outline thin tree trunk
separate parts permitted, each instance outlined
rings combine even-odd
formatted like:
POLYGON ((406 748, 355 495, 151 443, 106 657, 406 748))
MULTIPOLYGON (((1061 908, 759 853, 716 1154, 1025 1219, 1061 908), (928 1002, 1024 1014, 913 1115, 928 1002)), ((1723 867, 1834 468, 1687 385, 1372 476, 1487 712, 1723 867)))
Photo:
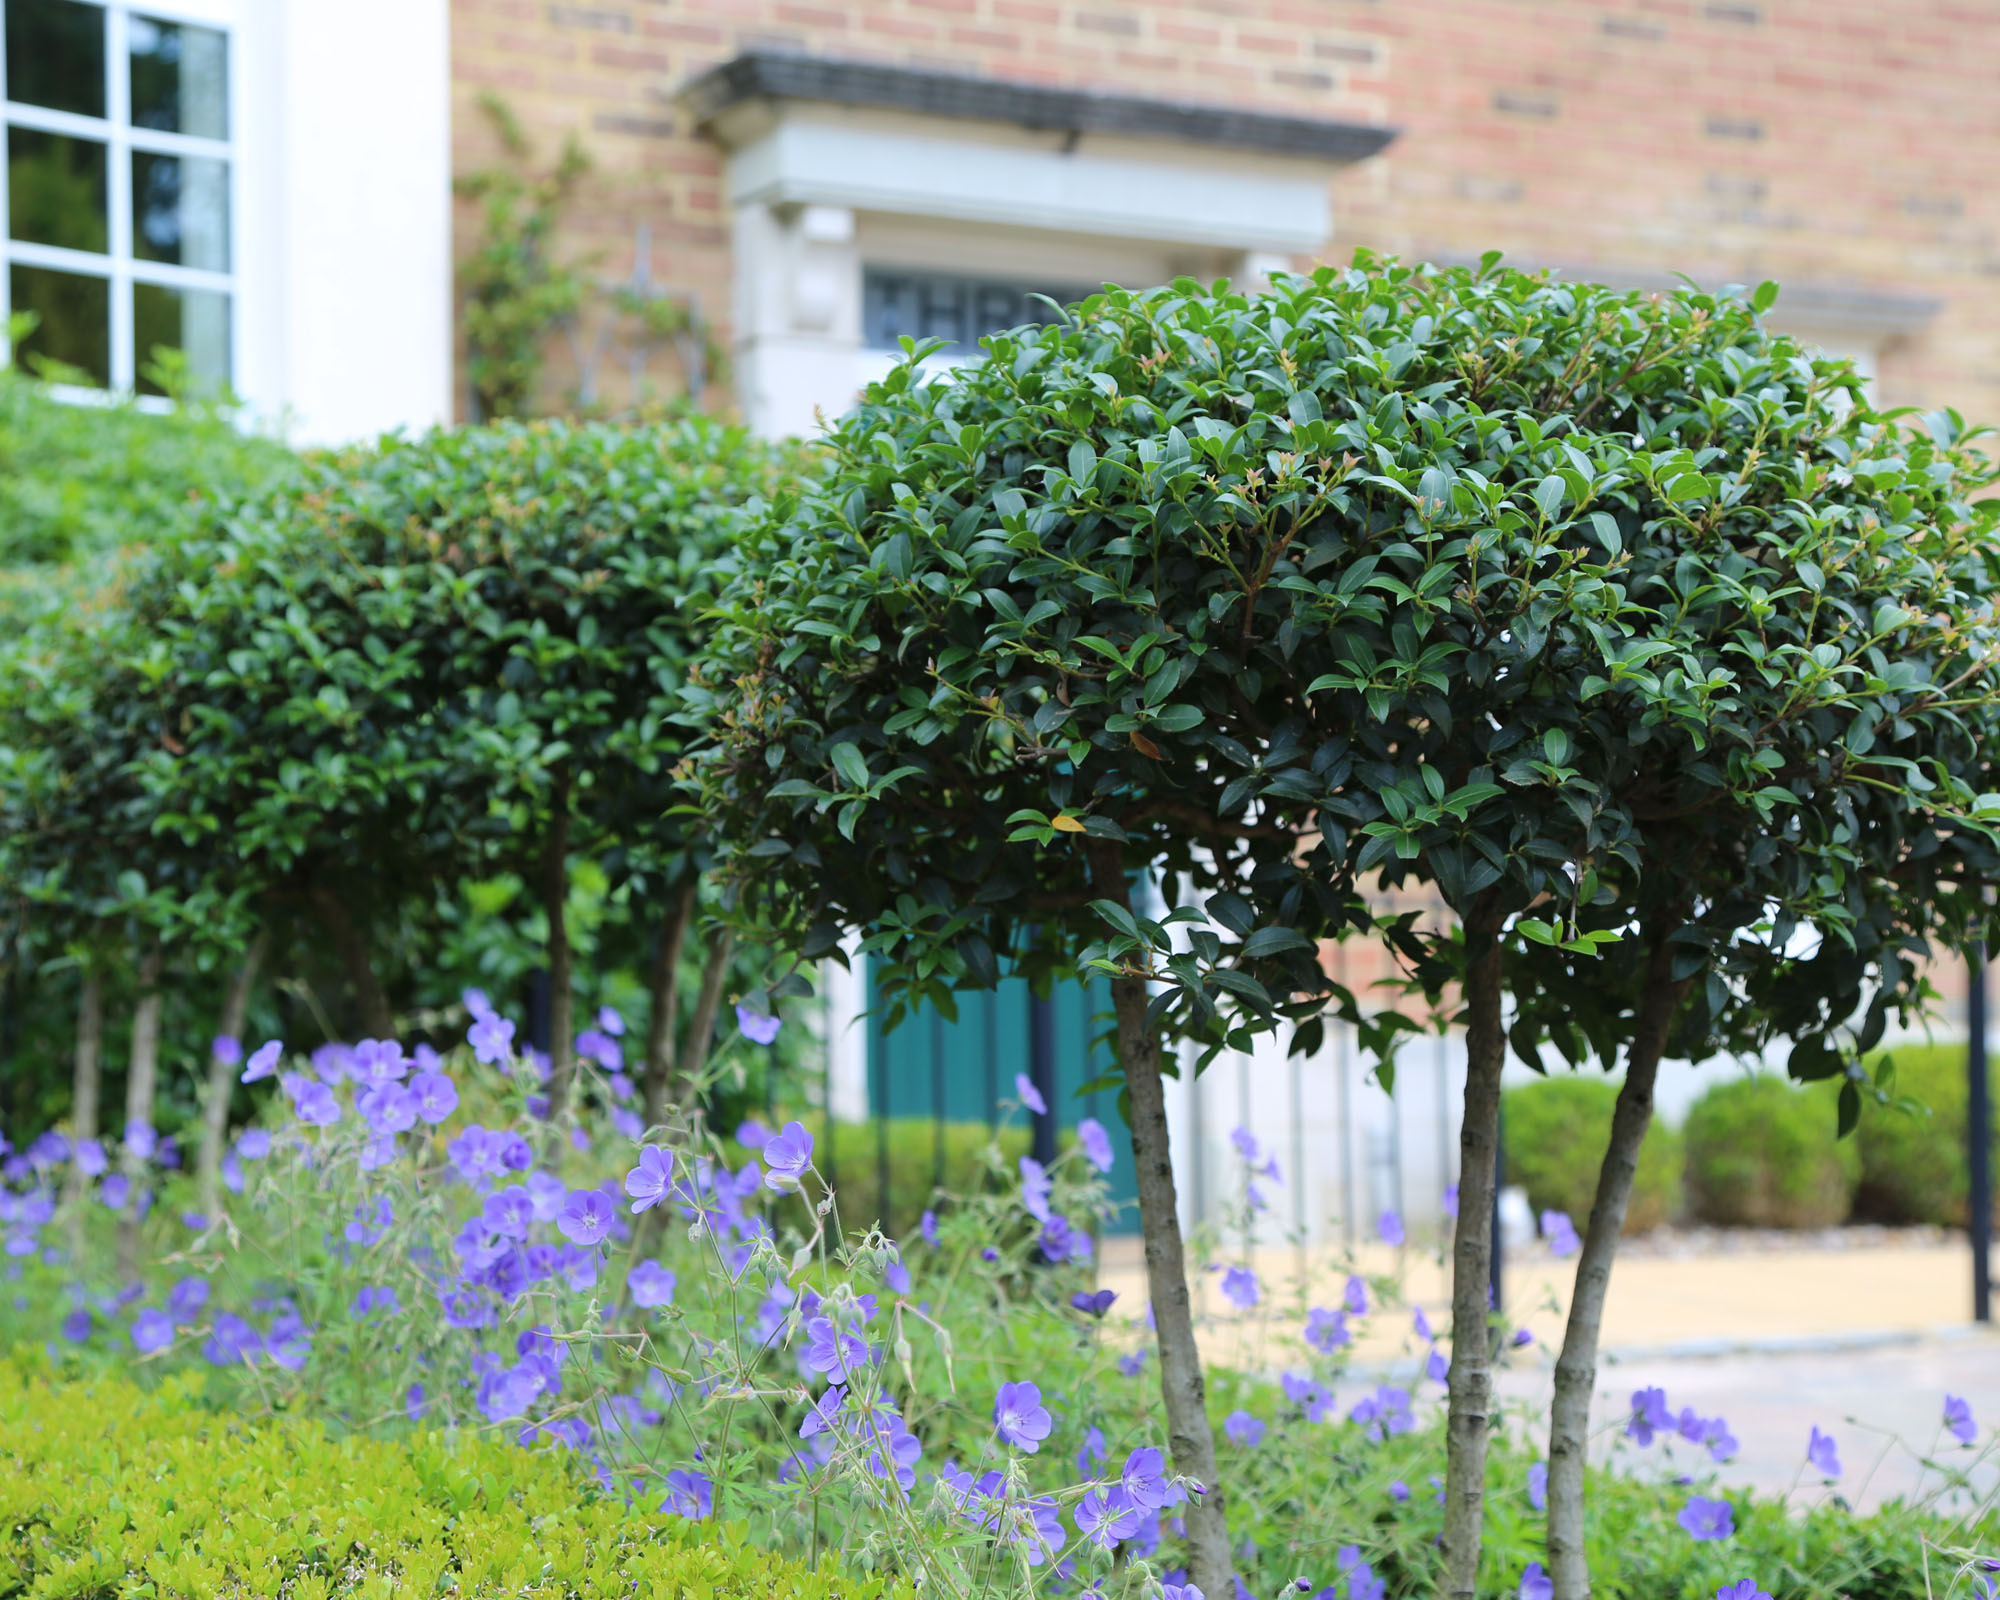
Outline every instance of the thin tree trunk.
POLYGON ((675 1025, 678 997, 678 973, 689 924, 692 919, 699 886, 699 876, 691 871, 687 882, 681 886, 661 930, 649 977, 649 1015, 645 1044, 643 1085, 645 1122, 649 1128, 662 1124, 669 1098, 678 1098, 678 1080, 675 1072, 675 1025))
POLYGON ((162 951, 157 935, 149 935, 142 949, 138 971, 138 995, 134 1009, 126 1099, 126 1142, 121 1163, 133 1186, 120 1227, 118 1255, 122 1276, 129 1281, 137 1267, 139 1191, 144 1181, 146 1161, 135 1153, 130 1142, 135 1126, 153 1127, 157 1091, 158 1051, 162 998, 160 990, 162 951))
MULTIPOLYGON (((1225 1510, 1200 1354, 1194 1333, 1165 1104, 1158 1033, 1147 1024, 1148 994, 1144 978, 1122 975, 1111 980, 1120 1061, 1130 1099, 1130 1124, 1148 1289, 1161 1367, 1161 1387, 1174 1470, 1199 1482, 1206 1492, 1190 1498, 1185 1511, 1192 1581, 1206 1595, 1224 1600, 1235 1592, 1225 1510)), ((1122 906, 1128 903, 1122 854, 1114 841, 1092 841, 1092 875, 1097 894, 1122 906)))
MULTIPOLYGON (((227 1130, 228 1110, 237 1074, 238 1063, 224 1061, 211 1055, 203 1105, 203 1122, 198 1164, 198 1210, 205 1216, 213 1216, 220 1202, 220 1163, 227 1130)), ((269 930, 261 928, 250 944, 226 991, 219 1032, 242 1043, 250 996, 269 946, 269 930)))
POLYGON ((685 1094, 697 1080, 709 1057, 716 1018, 733 955, 734 935, 730 929, 717 930, 706 961, 687 1035, 680 1055, 677 1076, 679 1092, 685 1094))
POLYGON ((77 1017, 73 1077, 72 1132, 77 1141, 98 1137, 100 1119, 102 1031, 103 1027, 103 974, 94 966, 83 967, 77 1017))
POLYGON ((367 943, 337 892, 325 884, 316 884, 310 894, 319 912, 353 992, 366 1036, 382 1039, 394 1038, 395 1021, 372 964, 367 943))
POLYGON ((1443 1542, 1446 1560, 1446 1591, 1451 1600, 1474 1600, 1481 1548, 1485 1466, 1491 1410, 1491 1352, 1489 1334, 1489 1285, 1501 1075, 1506 1052, 1502 1019, 1502 954, 1498 936, 1501 920, 1495 909, 1481 904, 1468 920, 1465 982, 1467 1071, 1462 1128, 1458 1206, 1454 1240, 1452 1358, 1448 1375, 1448 1447, 1443 1542))
POLYGON ((1692 980, 1672 977, 1672 946, 1661 936, 1652 947, 1635 1030, 1627 1055, 1626 1075, 1615 1105, 1612 1127, 1579 1260, 1563 1346, 1556 1368, 1550 1426, 1547 1543, 1555 1600, 1588 1600, 1590 1585, 1584 1537, 1584 1489, 1589 1412, 1597 1371, 1598 1341, 1613 1261, 1624 1224, 1641 1149, 1653 1112, 1655 1081, 1674 1018, 1692 980))
MULTIPOLYGON (((72 1139, 79 1143, 99 1136, 103 1010, 103 981, 101 971, 92 964, 83 965, 77 1017, 73 1073, 72 1139)), ((88 1181, 78 1165, 72 1162, 66 1185, 70 1207, 68 1223, 72 1264, 81 1265, 84 1243, 82 1193, 88 1181)))
POLYGON ((550 1122, 558 1123, 569 1108, 574 1072, 574 1042, 572 954, 566 923, 568 884, 567 866, 570 832, 570 774, 566 761, 556 766, 549 823, 544 849, 542 893, 547 926, 546 962, 549 986, 549 1048, 551 1068, 548 1092, 550 1122))

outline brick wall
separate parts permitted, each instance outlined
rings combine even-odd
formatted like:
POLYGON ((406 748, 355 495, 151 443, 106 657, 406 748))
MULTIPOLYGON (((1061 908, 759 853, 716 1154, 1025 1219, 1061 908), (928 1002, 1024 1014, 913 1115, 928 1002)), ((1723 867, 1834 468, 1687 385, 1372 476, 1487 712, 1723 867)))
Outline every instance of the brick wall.
POLYGON ((656 275, 699 292, 712 314, 727 318, 728 234, 717 151, 693 135, 670 99, 679 84, 746 47, 763 46, 1398 125, 1404 134, 1385 156, 1335 177, 1336 260, 1358 243, 1415 255, 1470 257, 1494 246, 1526 261, 1629 271, 1687 270, 1706 280, 1764 278, 1936 298, 1943 306, 1929 325, 1882 348, 1879 383, 1886 403, 1953 404, 1973 417, 2000 420, 2000 108, 1990 69, 2000 57, 2000 5, 1969 0, 1235 0, 453 0, 455 139, 460 172, 493 160, 497 146, 473 106, 482 89, 504 95, 549 155, 573 128, 597 161, 563 244, 615 277, 630 271, 634 223, 651 225, 656 275))

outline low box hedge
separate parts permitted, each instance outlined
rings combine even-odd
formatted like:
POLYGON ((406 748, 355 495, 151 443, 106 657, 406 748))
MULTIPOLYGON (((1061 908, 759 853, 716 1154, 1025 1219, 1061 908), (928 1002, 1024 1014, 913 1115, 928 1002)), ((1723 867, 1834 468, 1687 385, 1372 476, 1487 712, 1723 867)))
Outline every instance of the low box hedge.
POLYGON ((40 1600, 108 1600, 115 1596, 286 1595, 292 1600, 451 1594, 458 1600, 507 1595, 563 1600, 640 1596, 741 1600, 875 1600, 907 1593, 876 1578, 788 1560, 758 1547, 742 1526, 651 1515, 656 1495, 633 1504, 599 1489, 574 1452, 433 1430, 386 1438, 333 1434, 319 1423, 287 1415, 245 1420, 204 1406, 198 1375, 177 1377, 150 1391, 122 1378, 65 1383, 24 1355, 0 1364, 0 1596, 31 1595, 40 1600))
POLYGON ((1861 1156, 1854 1140, 1837 1138, 1836 1086, 1827 1082, 1803 1087, 1772 1075, 1756 1075, 1716 1085, 1705 1092, 1690 1110, 1684 1126, 1688 1202, 1694 1220, 1714 1225, 1792 1228, 1832 1227, 1848 1220, 1861 1168, 1861 1156))
MULTIPOLYGON (((1508 1182, 1524 1187, 1537 1214, 1550 1209, 1567 1213, 1581 1232, 1591 1212, 1618 1092, 1618 1081, 1595 1077, 1563 1076, 1546 1078, 1506 1092, 1504 1099, 1503 1135, 1508 1182)), ((1683 1152, 1679 1133, 1656 1118, 1642 1145, 1623 1232, 1641 1234, 1675 1219, 1680 1207, 1683 1152)))

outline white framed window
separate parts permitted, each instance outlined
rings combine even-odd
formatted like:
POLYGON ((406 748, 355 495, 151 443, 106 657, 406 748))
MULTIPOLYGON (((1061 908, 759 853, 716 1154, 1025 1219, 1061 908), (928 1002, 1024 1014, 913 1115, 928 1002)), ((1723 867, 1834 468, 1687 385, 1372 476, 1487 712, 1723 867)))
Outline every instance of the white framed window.
POLYGON ((156 396, 164 391, 153 374, 160 350, 179 351, 196 388, 214 388, 234 380, 239 310, 237 217, 240 210, 238 56, 232 10, 209 0, 154 5, 115 0, 0 0, 0 81, 4 81, 5 182, 0 199, 0 316, 30 311, 38 319, 15 358, 45 357, 77 370, 88 387, 156 396))

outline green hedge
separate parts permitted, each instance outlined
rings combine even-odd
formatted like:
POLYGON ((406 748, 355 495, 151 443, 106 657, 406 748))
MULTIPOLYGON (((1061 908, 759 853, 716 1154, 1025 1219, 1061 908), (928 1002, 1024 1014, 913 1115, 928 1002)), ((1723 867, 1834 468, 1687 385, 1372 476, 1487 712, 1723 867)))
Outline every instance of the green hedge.
POLYGON ((1803 1228, 1836 1225, 1848 1219, 1862 1161, 1854 1139, 1838 1140, 1834 1087, 1828 1083, 1801 1087, 1774 1076, 1760 1075, 1720 1084, 1706 1091, 1691 1109, 1685 1125, 1686 1178, 1690 1210, 1696 1220, 1717 1225, 1803 1228))
POLYGON ((240 432, 226 416, 194 403, 164 415, 130 405, 80 405, 53 398, 44 384, 0 365, 0 620, 15 621, 103 575, 103 565, 114 551, 159 540, 180 527, 189 509, 200 503, 249 493, 296 470, 296 458, 279 443, 240 432))
MULTIPOLYGON (((1854 1211, 1859 1220, 1887 1223, 1965 1226, 1968 1212, 1967 1081, 1965 1044, 1899 1047, 1883 1054, 1894 1063, 1893 1093, 1919 1104, 1912 1109, 1867 1107, 1856 1133, 1862 1164, 1854 1211)), ((1884 1058, 1870 1060, 1871 1071, 1884 1058)))
POLYGON ((249 1421, 213 1413, 201 1404, 198 1380, 176 1379, 150 1393, 126 1381, 59 1384, 25 1360, 0 1363, 0 1594, 67 1600, 128 1595, 286 1594, 293 1600, 436 1594, 447 1577, 458 1600, 489 1596, 575 1597, 702 1596, 710 1600, 864 1600, 896 1592, 877 1579, 803 1565, 760 1549, 741 1526, 659 1517, 597 1492, 571 1452, 426 1431, 391 1440, 331 1436, 318 1424, 287 1416, 249 1421))
MULTIPOLYGON (((801 1119, 814 1133, 816 1159, 823 1173, 831 1167, 843 1226, 851 1233, 879 1222, 887 1234, 900 1239, 915 1232, 923 1211, 937 1204, 938 1136, 935 1123, 926 1118, 890 1118, 884 1126, 888 1179, 887 1205, 883 1203, 876 1122, 837 1122, 830 1148, 822 1115, 807 1115, 801 1119)), ((1010 1186, 1018 1180, 1018 1159, 1030 1151, 1031 1131, 1018 1121, 998 1132, 1003 1164, 998 1172, 989 1166, 985 1151, 995 1136, 985 1123, 947 1122, 942 1127, 942 1188, 962 1194, 1010 1186)))
MULTIPOLYGON (((1504 1097, 1504 1141, 1508 1181, 1524 1187, 1537 1214, 1548 1208, 1568 1213, 1581 1232, 1592 1206, 1618 1091, 1616 1082, 1597 1077, 1565 1076, 1548 1078, 1508 1091, 1504 1097)), ((1629 1235, 1648 1231, 1672 1220, 1679 1210, 1683 1153, 1679 1134, 1656 1118, 1642 1147, 1624 1231, 1629 1235)))

